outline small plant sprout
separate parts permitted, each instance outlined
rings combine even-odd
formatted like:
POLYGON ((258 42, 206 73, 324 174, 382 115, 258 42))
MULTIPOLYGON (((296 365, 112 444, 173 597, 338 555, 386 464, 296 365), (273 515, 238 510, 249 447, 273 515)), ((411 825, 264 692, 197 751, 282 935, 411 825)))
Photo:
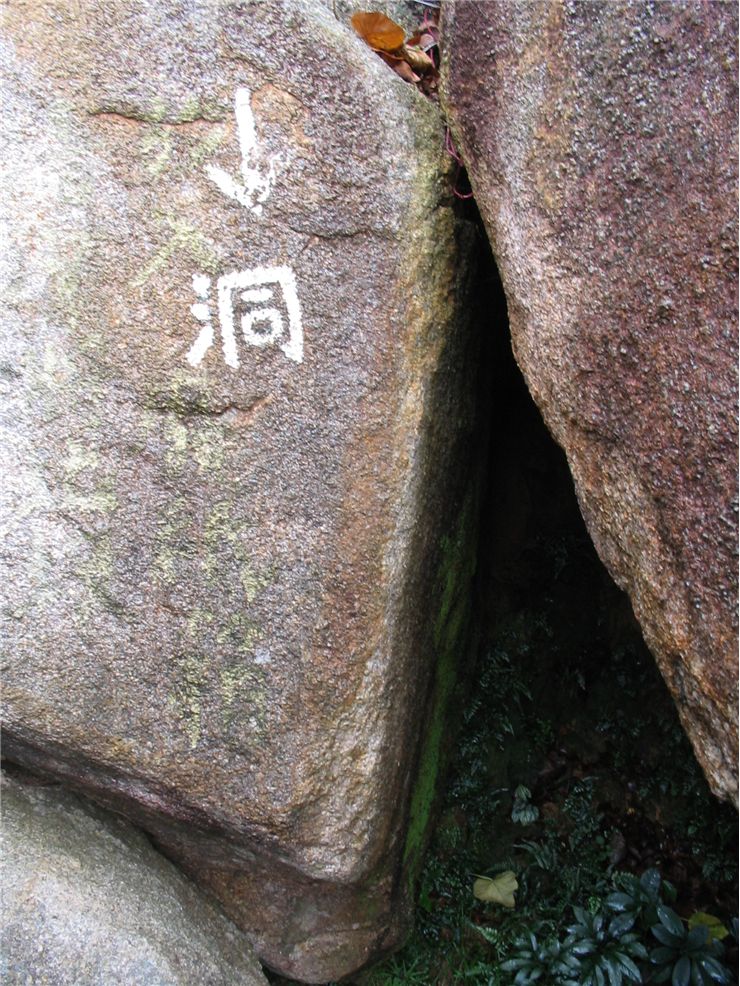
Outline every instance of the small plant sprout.
POLYGON ((524 825, 531 824, 539 818, 539 809, 535 806, 531 804, 531 792, 527 787, 520 785, 515 789, 513 806, 511 815, 512 821, 524 825))
POLYGON ((618 875, 616 881, 621 889, 609 895, 606 899, 606 907, 617 915, 613 920, 613 925, 626 931, 637 925, 640 929, 645 930, 650 927, 658 920, 657 907, 664 897, 671 901, 675 899, 675 892, 672 886, 661 879, 658 869, 652 868, 645 871, 639 879, 634 875, 626 873, 618 875))
POLYGON ((715 984, 729 984, 731 980, 729 970, 718 960, 723 951, 720 941, 710 939, 709 928, 704 924, 697 924, 693 927, 687 927, 679 916, 667 906, 659 904, 657 908, 658 923, 650 930, 661 945, 650 952, 650 960, 656 968, 652 981, 656 983, 670 982, 672 986, 711 986, 715 984))

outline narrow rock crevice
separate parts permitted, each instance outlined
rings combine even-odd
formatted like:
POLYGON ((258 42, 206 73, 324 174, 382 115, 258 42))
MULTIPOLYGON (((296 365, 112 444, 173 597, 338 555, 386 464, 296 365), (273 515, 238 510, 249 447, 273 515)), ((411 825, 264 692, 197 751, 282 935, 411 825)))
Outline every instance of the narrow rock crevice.
MULTIPOLYGON (((486 450, 480 450, 486 461, 486 482, 482 499, 476 583, 477 636, 483 651, 513 622, 532 617, 538 610, 553 623, 549 635, 561 636, 559 666, 553 666, 553 694, 557 694, 558 678, 567 677, 569 648, 574 668, 583 666, 580 656, 591 647, 595 651, 594 672, 607 674, 614 657, 614 688, 618 690, 619 661, 627 651, 636 667, 650 675, 660 693, 661 712, 671 716, 678 728, 677 712, 636 619, 628 595, 618 587, 599 558, 581 514, 566 456, 549 432, 514 357, 507 315, 507 304, 499 273, 474 198, 460 205, 479 221, 482 252, 479 262, 480 330, 485 337, 481 357, 489 362, 491 375, 481 374, 481 413, 488 418, 486 450)), ((522 660, 531 664, 528 673, 537 665, 538 654, 527 654, 530 640, 522 639, 522 660)), ((587 688, 579 684, 585 701, 587 688)), ((645 711, 637 709, 636 719, 645 711)))
MULTIPOLYGON (((472 900, 472 874, 512 868, 522 874, 530 864, 525 847, 560 839, 565 871, 574 840, 583 839, 583 853, 605 887, 617 870, 640 874, 653 867, 675 886, 682 915, 705 909, 724 915, 736 911, 736 870, 729 864, 737 817, 732 807, 715 802, 680 724, 676 707, 643 636, 628 596, 615 583, 598 556, 583 520, 566 456, 548 432, 513 355, 505 297, 496 263, 473 199, 458 207, 479 228, 473 335, 478 336, 482 365, 478 385, 481 444, 474 453, 486 462, 480 511, 474 603, 475 659, 469 663, 460 655, 460 686, 450 702, 446 776, 439 792, 431 848, 422 862, 416 936, 398 961, 416 955, 432 940, 443 942, 463 933, 450 916, 458 905, 469 926, 496 924, 496 914, 472 900), (517 790, 526 790, 535 823, 515 818, 517 790)), ((521 905, 536 914, 537 906, 524 890, 521 905)), ((471 935, 471 957, 481 942, 471 935)), ((567 906, 578 902, 574 889, 567 906)))

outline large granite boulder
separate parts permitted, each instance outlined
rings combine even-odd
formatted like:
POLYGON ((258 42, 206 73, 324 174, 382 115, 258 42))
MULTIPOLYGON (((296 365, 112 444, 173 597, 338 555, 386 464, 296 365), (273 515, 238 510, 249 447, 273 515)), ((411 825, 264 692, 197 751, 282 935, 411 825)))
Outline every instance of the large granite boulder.
POLYGON ((396 944, 405 932, 409 873, 422 841, 453 658, 462 652, 474 535, 474 478, 465 458, 474 423, 474 366, 460 258, 470 233, 454 218, 439 110, 397 76, 326 7, 309 1, 107 3, 34 0, 5 4, 2 16, 8 274, 3 298, 2 417, 5 755, 33 769, 50 774, 134 819, 255 938, 261 958, 288 975, 319 983, 348 972, 396 944))
POLYGON ((5 986, 45 983, 49 986, 237 986, 268 986, 245 936, 170 863, 154 850, 146 837, 121 818, 110 815, 57 788, 33 787, 2 777, 2 914, 0 918, 0 977, 5 986))
POLYGON ((648 643, 673 694, 683 723, 715 793, 737 799, 736 487, 737 99, 737 4, 672 3, 479 2, 456 0, 443 6, 445 53, 443 102, 489 232, 507 296, 515 354, 546 423, 567 454, 585 520, 603 561, 630 597, 648 643))

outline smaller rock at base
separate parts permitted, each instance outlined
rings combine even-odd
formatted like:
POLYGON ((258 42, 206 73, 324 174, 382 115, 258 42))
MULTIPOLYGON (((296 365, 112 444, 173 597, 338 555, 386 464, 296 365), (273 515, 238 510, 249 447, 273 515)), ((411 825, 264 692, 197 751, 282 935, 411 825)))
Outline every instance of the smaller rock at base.
POLYGON ((197 983, 212 986, 267 986, 265 979, 245 937, 162 856, 154 850, 144 835, 123 820, 100 810, 56 787, 29 786, 2 774, 3 845, 0 980, 6 985, 42 983, 54 986, 192 986, 197 983))

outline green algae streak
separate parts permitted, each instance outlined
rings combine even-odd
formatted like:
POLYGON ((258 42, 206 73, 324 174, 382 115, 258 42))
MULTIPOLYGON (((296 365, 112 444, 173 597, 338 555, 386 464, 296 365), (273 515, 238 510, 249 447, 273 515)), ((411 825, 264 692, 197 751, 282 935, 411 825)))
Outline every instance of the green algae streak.
POLYGON ((472 581, 477 564, 478 490, 472 487, 467 493, 453 536, 443 538, 441 560, 438 576, 440 602, 433 630, 436 665, 432 702, 426 734, 423 740, 416 783, 412 795, 403 861, 411 890, 419 872, 443 754, 443 741, 450 703, 458 680, 457 670, 463 656, 467 654, 472 642, 472 581))

